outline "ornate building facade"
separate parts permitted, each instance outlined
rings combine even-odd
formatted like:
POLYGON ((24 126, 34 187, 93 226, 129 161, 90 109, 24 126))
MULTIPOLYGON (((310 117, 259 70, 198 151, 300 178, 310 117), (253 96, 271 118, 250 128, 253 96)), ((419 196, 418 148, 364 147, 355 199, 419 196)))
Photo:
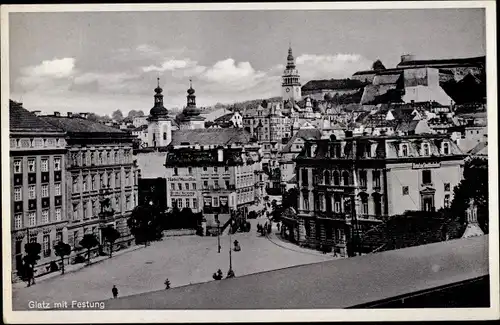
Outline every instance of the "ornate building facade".
POLYGON ((117 242, 131 243, 132 237, 126 223, 126 219, 138 202, 138 185, 139 171, 133 159, 132 152, 132 145, 133 137, 126 132, 94 122, 88 120, 82 115, 69 113, 66 118, 56 112, 53 116, 40 117, 45 121, 61 129, 66 132, 66 145, 67 153, 65 157, 66 185, 65 191, 68 220, 67 229, 67 243, 71 245, 73 249, 78 249, 80 241, 84 234, 93 233, 103 245, 104 241, 100 230, 109 225, 114 227, 120 232, 121 237, 117 242), (111 203, 110 207, 115 213, 107 219, 102 219, 100 203, 105 198, 109 198, 111 203))
POLYGON ((168 115, 168 112, 163 103, 163 90, 160 86, 158 77, 158 84, 155 89, 154 102, 154 107, 150 111, 150 115, 148 119, 148 138, 147 146, 154 148, 161 147, 165 147, 169 144, 171 140, 172 122, 168 115))
POLYGON ((426 211, 431 213, 440 208, 449 206, 453 198, 453 189, 461 180, 465 156, 448 136, 432 134, 411 134, 400 136, 348 136, 343 140, 329 139, 306 142, 304 149, 296 159, 297 169, 297 185, 299 189, 298 219, 288 225, 293 237, 296 241, 318 246, 325 245, 332 247, 341 254, 346 255, 346 246, 354 232, 364 232, 388 216, 400 215, 408 211, 426 211))
POLYGON ((65 156, 67 151, 64 131, 50 124, 23 108, 22 104, 11 101, 9 109, 10 135, 10 156, 11 224, 12 262, 13 278, 16 279, 16 271, 22 267, 22 260, 25 244, 29 242, 36 242, 42 245, 41 259, 37 263, 37 274, 47 273, 50 262, 59 258, 54 254, 53 245, 58 242, 67 240, 67 229, 68 223, 66 209, 66 165, 65 156))

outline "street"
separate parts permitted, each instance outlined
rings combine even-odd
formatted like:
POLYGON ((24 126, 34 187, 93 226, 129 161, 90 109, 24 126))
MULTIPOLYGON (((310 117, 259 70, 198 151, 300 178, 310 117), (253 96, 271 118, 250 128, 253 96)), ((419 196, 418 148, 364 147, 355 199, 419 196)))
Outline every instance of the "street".
MULTIPOLYGON (((31 287, 13 288, 13 310, 27 310, 29 301, 37 301, 50 303, 75 300, 82 301, 94 301, 112 298, 111 289, 115 284, 119 291, 119 297, 163 289, 165 280, 169 278, 172 288, 193 283, 213 281, 212 274, 220 268, 225 277, 229 268, 229 257, 230 237, 225 235, 221 237, 221 254, 217 253, 217 237, 182 236, 165 238, 159 242, 154 242, 149 246, 108 259, 77 271, 42 281, 31 287)), ((287 249, 286 246, 276 244, 276 239, 270 240, 256 234, 256 223, 264 224, 267 219, 250 220, 252 226, 249 233, 237 233, 231 236, 231 241, 238 240, 242 251, 232 253, 232 264, 236 277, 243 275, 329 260, 333 257, 316 253, 305 253, 298 249, 287 249)))

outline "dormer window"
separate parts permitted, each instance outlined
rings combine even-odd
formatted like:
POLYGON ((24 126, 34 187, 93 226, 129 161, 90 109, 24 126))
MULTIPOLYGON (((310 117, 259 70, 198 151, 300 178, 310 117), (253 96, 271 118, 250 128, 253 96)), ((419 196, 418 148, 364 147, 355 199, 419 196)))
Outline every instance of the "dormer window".
POLYGON ((448 142, 443 142, 442 147, 442 151, 444 155, 448 155, 450 151, 449 144, 448 142))
POLYGON ((430 154, 430 148, 428 143, 423 143, 422 146, 422 155, 425 156, 429 156, 430 154))
POLYGON ((402 144, 401 147, 401 156, 403 157, 407 157, 408 155, 408 145, 406 144, 402 144))

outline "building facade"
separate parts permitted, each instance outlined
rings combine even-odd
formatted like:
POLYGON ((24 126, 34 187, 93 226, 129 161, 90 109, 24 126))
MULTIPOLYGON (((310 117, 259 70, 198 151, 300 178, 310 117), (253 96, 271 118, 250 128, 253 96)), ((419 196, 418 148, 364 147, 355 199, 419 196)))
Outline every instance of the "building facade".
POLYGON ((67 229, 67 243, 71 245, 74 250, 80 248, 79 242, 85 234, 95 234, 102 246, 104 242, 101 231, 104 227, 113 226, 120 232, 121 237, 117 242, 125 242, 130 243, 132 239, 126 220, 138 201, 138 185, 139 171, 132 157, 132 146, 133 136, 118 129, 105 126, 99 123, 90 121, 78 114, 69 114, 65 118, 56 112, 53 116, 40 117, 48 123, 66 131, 66 145, 67 153, 65 157, 66 185, 65 191, 68 220, 67 229), (108 197, 114 214, 106 220, 101 214, 101 201, 108 197))
POLYGON ((441 208, 449 206, 453 198, 453 189, 461 180, 465 156, 448 136, 432 134, 414 134, 405 136, 349 137, 341 140, 327 139, 316 141, 307 141, 304 149, 296 159, 298 173, 297 184, 299 189, 298 216, 295 224, 290 224, 286 227, 296 241, 316 246, 324 245, 332 247, 340 254, 345 255, 348 243, 353 233, 366 231, 388 216, 400 215, 408 211, 426 211, 431 213, 441 208))
POLYGON ((173 140, 167 151, 165 161, 167 185, 167 203, 169 207, 189 208, 196 212, 202 211, 207 223, 207 227, 216 227, 217 218, 222 224, 229 219, 232 213, 240 212, 245 218, 249 206, 255 202, 258 192, 255 174, 262 169, 259 147, 256 143, 251 143, 249 133, 239 128, 230 128, 226 129, 202 129, 174 131, 172 136, 173 140))
POLYGON ((15 280, 17 272, 22 267, 25 243, 36 242, 42 245, 42 249, 37 266, 37 274, 43 274, 50 270, 49 262, 59 259, 54 252, 53 247, 58 241, 67 241, 67 229, 68 223, 66 209, 66 165, 65 156, 67 151, 66 146, 65 133, 62 129, 55 127, 23 108, 22 104, 11 101, 9 109, 10 125, 10 156, 11 224, 12 264, 13 276, 15 280))

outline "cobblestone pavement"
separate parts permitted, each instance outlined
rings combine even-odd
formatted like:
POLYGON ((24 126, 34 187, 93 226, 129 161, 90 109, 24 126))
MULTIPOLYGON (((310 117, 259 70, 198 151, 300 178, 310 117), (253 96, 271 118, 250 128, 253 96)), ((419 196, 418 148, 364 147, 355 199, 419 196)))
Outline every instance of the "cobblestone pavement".
POLYGON ((217 253, 217 237, 201 237, 197 236, 169 237, 144 248, 122 254, 70 273, 48 279, 30 287, 13 287, 13 309, 18 310, 26 310, 30 301, 46 302, 51 304, 63 301, 90 301, 103 300, 112 297, 111 289, 115 284, 119 290, 119 296, 124 296, 163 289, 166 278, 170 279, 171 287, 203 282, 212 281, 212 274, 220 268, 225 276, 229 268, 229 253, 230 241, 238 240, 242 251, 232 253, 232 266, 236 276, 329 260, 333 259, 333 256, 316 253, 308 253, 292 244, 281 242, 277 236, 269 238, 258 236, 256 232, 256 223, 264 224, 266 219, 250 220, 252 227, 250 233, 238 233, 231 236, 221 236, 221 253, 217 253))

